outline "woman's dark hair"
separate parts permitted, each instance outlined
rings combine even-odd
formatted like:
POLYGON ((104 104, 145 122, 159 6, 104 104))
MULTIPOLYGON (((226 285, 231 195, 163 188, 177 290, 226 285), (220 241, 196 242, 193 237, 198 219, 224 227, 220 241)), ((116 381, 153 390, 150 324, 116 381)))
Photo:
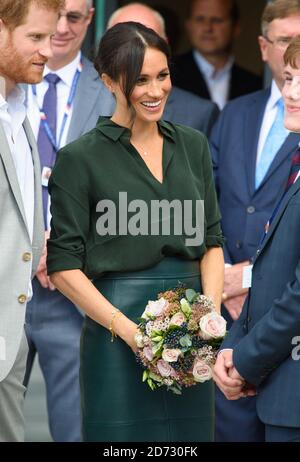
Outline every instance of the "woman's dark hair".
POLYGON ((100 42, 94 65, 100 77, 105 72, 114 82, 119 82, 126 98, 129 107, 131 106, 130 97, 140 75, 144 60, 145 52, 148 47, 156 49, 165 54, 169 64, 170 52, 167 42, 154 31, 139 23, 135 22, 119 23, 107 30, 100 42))

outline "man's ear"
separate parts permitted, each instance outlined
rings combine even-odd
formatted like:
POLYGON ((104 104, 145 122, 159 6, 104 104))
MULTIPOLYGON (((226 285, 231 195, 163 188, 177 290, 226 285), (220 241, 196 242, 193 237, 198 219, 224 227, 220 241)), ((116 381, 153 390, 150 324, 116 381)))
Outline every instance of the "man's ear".
POLYGON ((262 57, 262 59, 265 63, 268 59, 268 44, 266 38, 261 35, 258 37, 258 41, 262 57))
POLYGON ((5 100, 6 96, 6 85, 4 77, 0 76, 0 96, 1 94, 4 98, 5 100))
MULTIPOLYGON (((3 78, 0 74, 0 93, 5 99, 6 97, 6 83, 4 77, 3 78)), ((0 50, 1 48, 1 44, 2 40, 3 40, 1 36, 1 32, 3 32, 4 24, 2 19, 0 17, 0 50)))
POLYGON ((89 26, 93 18, 95 10, 95 8, 90 8, 89 12, 88 13, 88 19, 87 17, 88 21, 88 24, 89 26))
POLYGON ((234 25, 233 34, 235 40, 240 36, 241 32, 241 26, 239 22, 238 22, 234 25))

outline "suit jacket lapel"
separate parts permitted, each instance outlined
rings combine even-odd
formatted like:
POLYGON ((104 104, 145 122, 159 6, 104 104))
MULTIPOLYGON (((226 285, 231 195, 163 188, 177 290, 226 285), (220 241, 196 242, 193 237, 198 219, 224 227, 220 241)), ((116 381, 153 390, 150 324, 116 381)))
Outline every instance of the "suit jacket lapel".
POLYGON ((298 179, 290 188, 289 190, 284 197, 278 211, 273 220, 266 236, 261 247, 259 254, 256 258, 255 261, 261 254, 266 245, 272 236, 277 226, 280 221, 283 214, 289 203, 289 202, 294 194, 300 189, 300 180, 298 179))
POLYGON ((13 159, 10 149, 2 123, 0 121, 0 155, 2 158, 5 170, 14 196, 22 217, 27 229, 27 224, 24 206, 17 176, 16 170, 13 159))
POLYGON ((267 173, 260 186, 261 187, 281 164, 287 157, 289 155, 293 156, 292 155, 293 153, 296 149, 300 140, 299 134, 294 133, 290 133, 287 137, 285 141, 282 146, 277 153, 267 173))
POLYGON ((36 141, 29 122, 27 118, 25 118, 23 125, 29 144, 31 148, 33 165, 34 171, 34 221, 33 232, 32 247, 34 251, 33 254, 33 270, 37 267, 39 260, 41 250, 44 246, 44 230, 43 209, 42 200, 41 177, 41 171, 39 155, 37 148, 36 141))
POLYGON ((174 106, 174 102, 173 91, 171 91, 168 98, 167 103, 166 103, 163 115, 163 119, 168 120, 173 120, 174 106))
POLYGON ((244 140, 245 138, 246 166, 246 175, 248 184, 248 188, 251 196, 255 193, 255 176, 256 164, 257 150, 259 138, 260 130, 265 109, 266 103, 270 94, 270 90, 265 90, 262 95, 261 93, 254 95, 253 104, 249 106, 247 114, 245 118, 245 123, 244 127, 245 135, 244 140))
POLYGON ((198 94, 207 99, 211 99, 210 93, 203 76, 194 58, 192 50, 186 54, 185 65, 184 73, 189 76, 190 85, 191 89, 198 89, 198 94))
POLYGON ((101 115, 112 115, 111 109, 114 103, 110 94, 103 84, 99 86, 99 77, 92 64, 85 58, 83 58, 83 70, 78 82, 78 87, 75 96, 71 122, 67 138, 67 143, 68 143, 76 139, 85 132, 85 124, 89 119, 90 115, 94 110, 96 105, 99 105, 99 99, 102 105, 101 110, 101 115))

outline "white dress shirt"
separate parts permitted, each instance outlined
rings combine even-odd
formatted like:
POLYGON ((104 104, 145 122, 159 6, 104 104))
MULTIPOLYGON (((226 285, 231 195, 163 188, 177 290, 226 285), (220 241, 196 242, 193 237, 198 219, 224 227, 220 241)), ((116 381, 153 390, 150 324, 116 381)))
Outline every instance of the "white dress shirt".
MULTIPOLYGON (((24 207, 27 226, 31 242, 33 237, 34 215, 34 173, 31 148, 28 142, 23 125, 26 114, 26 109, 24 104, 25 94, 21 88, 15 87, 8 97, 6 101, 0 93, 0 118, 6 135, 13 161, 15 166, 16 172, 24 207)), ((32 293, 31 286, 31 281, 29 281, 29 298, 32 293)), ((32 265, 32 261, 27 263, 32 265)))
MULTIPOLYGON (((56 140, 59 141, 63 119, 66 107, 72 86, 73 80, 80 61, 80 51, 72 62, 56 71, 53 71, 46 66, 44 70, 44 76, 50 73, 56 73, 61 79, 57 84, 57 125, 56 140)), ((28 90, 27 105, 27 114, 33 130, 34 134, 37 140, 40 123, 40 113, 39 108, 42 108, 44 97, 49 85, 47 81, 44 80, 36 86, 36 90, 37 96, 35 97, 30 86, 28 90)), ((65 147, 73 110, 73 105, 72 105, 63 131, 59 148, 65 147)), ((47 217, 48 229, 50 229, 50 222, 51 218, 50 211, 50 198, 49 196, 48 205, 48 212, 47 217)))
POLYGON ((222 110, 227 102, 229 97, 230 84, 231 76, 231 70, 234 62, 234 58, 235 57, 231 56, 225 66, 221 69, 217 71, 215 70, 214 66, 209 63, 198 51, 194 50, 193 53, 194 58, 199 69, 203 76, 209 90, 212 99, 218 106, 222 110))
MULTIPOLYGON (((278 101, 282 96, 282 95, 277 85, 273 79, 272 83, 270 96, 267 102, 262 122, 258 143, 257 155, 256 164, 261 156, 266 139, 271 128, 275 120, 277 113, 278 108, 277 105, 278 101)), ((286 128, 286 137, 290 132, 286 128)))

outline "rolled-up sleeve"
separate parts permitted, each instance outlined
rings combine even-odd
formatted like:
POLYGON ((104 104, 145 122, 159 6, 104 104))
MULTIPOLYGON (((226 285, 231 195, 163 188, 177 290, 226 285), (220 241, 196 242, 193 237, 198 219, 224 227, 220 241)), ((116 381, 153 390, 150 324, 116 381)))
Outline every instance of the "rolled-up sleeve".
POLYGON ((87 190, 88 184, 85 177, 86 171, 82 165, 82 157, 78 156, 71 148, 67 147, 58 152, 56 163, 49 181, 49 192, 51 196, 51 234, 47 244, 48 250, 47 262, 48 274, 58 271, 74 269, 79 269, 83 270, 85 265, 86 244, 89 233, 90 219, 89 195, 87 190))

